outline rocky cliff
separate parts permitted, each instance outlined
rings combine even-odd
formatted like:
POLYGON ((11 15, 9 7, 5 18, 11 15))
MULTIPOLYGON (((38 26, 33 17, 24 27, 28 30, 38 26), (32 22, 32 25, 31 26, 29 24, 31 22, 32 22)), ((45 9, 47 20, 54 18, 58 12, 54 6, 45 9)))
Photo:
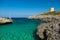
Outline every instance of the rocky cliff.
POLYGON ((37 31, 37 35, 43 40, 60 40, 60 20, 58 18, 56 21, 55 17, 53 20, 52 18, 49 22, 49 20, 45 21, 40 25, 38 26, 37 31))
MULTIPOLYGON (((42 39, 40 40, 60 40, 60 15, 48 15, 42 14, 44 15, 35 16, 31 16, 28 18, 33 19, 40 19, 44 21, 38 26, 36 34, 42 39)), ((47 12, 47 14, 48 14, 48 13, 47 12)), ((49 14, 50 14, 50 13, 49 12, 49 14)), ((59 14, 59 13, 58 12, 58 14, 59 14)))

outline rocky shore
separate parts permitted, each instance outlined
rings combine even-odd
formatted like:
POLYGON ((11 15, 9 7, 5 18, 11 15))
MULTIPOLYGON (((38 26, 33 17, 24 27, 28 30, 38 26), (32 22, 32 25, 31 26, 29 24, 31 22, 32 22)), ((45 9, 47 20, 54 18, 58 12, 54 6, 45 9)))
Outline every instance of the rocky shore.
POLYGON ((3 24, 8 24, 14 22, 10 19, 4 18, 0 18, 0 25, 3 24))
POLYGON ((34 18, 35 19, 39 19, 43 20, 43 23, 42 23, 38 26, 36 34, 42 39, 40 40, 60 40, 60 16, 56 15, 55 16, 51 15, 42 15, 38 17, 34 16, 35 17, 30 17, 30 19, 34 18))
POLYGON ((44 18, 46 17, 40 19, 44 20, 43 21, 43 22, 37 29, 37 36, 38 34, 40 38, 44 40, 60 40, 60 20, 59 16, 53 16, 55 17, 50 16, 52 17, 48 17, 44 18))

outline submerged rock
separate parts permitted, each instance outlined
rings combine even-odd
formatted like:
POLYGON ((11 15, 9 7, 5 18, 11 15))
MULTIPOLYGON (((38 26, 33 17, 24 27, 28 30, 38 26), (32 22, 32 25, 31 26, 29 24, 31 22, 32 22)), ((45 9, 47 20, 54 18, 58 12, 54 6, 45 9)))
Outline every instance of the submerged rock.
POLYGON ((51 17, 53 18, 44 18, 46 19, 42 21, 44 22, 38 26, 37 31, 37 35, 43 40, 60 40, 60 19, 58 17, 58 19, 55 17, 51 17))

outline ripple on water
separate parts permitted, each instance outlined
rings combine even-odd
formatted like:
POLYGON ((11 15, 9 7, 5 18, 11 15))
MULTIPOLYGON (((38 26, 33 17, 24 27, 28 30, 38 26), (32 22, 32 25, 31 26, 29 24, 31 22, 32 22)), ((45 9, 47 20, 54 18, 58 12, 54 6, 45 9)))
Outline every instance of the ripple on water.
POLYGON ((35 38, 33 37, 34 33, 33 35, 34 30, 38 27, 37 26, 40 22, 38 20, 34 20, 22 19, 14 19, 14 23, 9 25, 5 25, 0 27, 0 40, 35 40, 36 36, 35 38))

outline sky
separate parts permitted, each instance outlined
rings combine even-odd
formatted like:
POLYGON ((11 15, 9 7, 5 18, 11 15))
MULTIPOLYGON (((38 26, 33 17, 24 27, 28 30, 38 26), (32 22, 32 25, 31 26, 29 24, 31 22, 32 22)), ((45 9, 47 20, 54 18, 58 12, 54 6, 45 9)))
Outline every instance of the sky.
POLYGON ((45 12, 49 12, 50 8, 55 8, 55 11, 60 11, 60 0, 0 0, 0 17, 10 17, 8 16, 13 17, 26 17, 35 15, 40 14, 45 12))

